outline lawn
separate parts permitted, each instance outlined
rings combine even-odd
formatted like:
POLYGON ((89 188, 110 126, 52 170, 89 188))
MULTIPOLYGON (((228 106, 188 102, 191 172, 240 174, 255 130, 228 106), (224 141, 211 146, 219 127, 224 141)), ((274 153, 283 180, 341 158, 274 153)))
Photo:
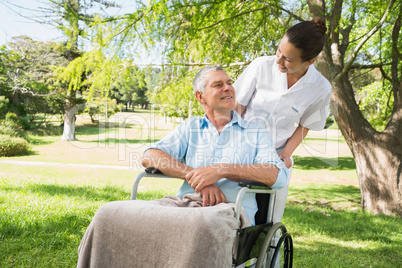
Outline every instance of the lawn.
MULTIPOLYGON (((127 120, 106 128, 100 125, 92 125, 85 120, 77 121, 77 142, 60 142, 58 136, 34 136, 34 150, 31 155, 14 158, 0 158, 0 267, 75 267, 77 259, 77 249, 81 239, 95 212, 101 205, 114 200, 129 200, 132 182, 139 170, 138 160, 147 143, 159 139, 178 123, 144 113, 138 118, 130 113, 127 120), (151 127, 146 126, 147 117, 154 122, 151 127)), ((401 251, 402 247, 402 220, 396 217, 373 215, 361 210, 360 196, 353 159, 338 131, 332 129, 319 133, 309 133, 308 139, 298 150, 295 156, 295 165, 285 214, 283 221, 293 235, 295 248, 294 267, 402 267, 401 251)), ((175 193, 181 182, 165 179, 147 179, 141 182, 139 198, 148 200, 175 193)), ((117 114, 120 120, 124 114, 117 114)))

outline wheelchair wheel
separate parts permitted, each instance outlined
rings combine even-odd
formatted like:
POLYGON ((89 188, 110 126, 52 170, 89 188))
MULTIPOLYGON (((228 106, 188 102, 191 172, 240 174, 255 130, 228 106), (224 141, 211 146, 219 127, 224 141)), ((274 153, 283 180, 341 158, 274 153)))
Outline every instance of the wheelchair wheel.
POLYGON ((293 244, 292 239, 285 226, 285 225, 279 222, 274 224, 270 229, 265 239, 262 247, 255 268, 269 267, 273 268, 280 267, 292 267, 293 257, 293 244))

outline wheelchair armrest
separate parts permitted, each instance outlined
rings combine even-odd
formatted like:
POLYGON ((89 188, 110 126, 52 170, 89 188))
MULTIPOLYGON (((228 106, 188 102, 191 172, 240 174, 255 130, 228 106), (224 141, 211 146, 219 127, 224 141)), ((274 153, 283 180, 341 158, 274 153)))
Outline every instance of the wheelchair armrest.
POLYGON ((266 185, 266 184, 260 182, 249 180, 241 180, 238 185, 242 187, 247 187, 251 189, 271 189, 271 187, 266 185))
POLYGON ((136 198, 137 193, 139 184, 141 180, 143 177, 162 178, 174 178, 166 175, 156 168, 150 167, 148 168, 147 168, 142 172, 138 174, 134 181, 132 188, 131 196, 131 200, 135 200, 136 198))
POLYGON ((149 167, 145 169, 145 172, 148 174, 159 174, 164 175, 161 171, 156 168, 150 167, 149 167))

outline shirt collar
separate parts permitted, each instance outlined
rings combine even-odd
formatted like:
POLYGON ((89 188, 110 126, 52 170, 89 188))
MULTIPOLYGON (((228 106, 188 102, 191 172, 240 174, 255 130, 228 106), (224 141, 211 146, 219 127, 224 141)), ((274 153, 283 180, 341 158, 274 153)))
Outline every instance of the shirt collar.
POLYGON ((305 75, 304 75, 302 79, 303 79, 302 83, 314 83, 316 80, 317 71, 314 65, 312 64, 311 64, 305 75))
MULTIPOLYGON (((246 128, 246 121, 243 119, 241 117, 236 111, 232 110, 231 113, 232 118, 230 122, 227 125, 231 126, 232 125, 237 123, 240 127, 245 128, 246 128)), ((208 125, 212 125, 212 124, 209 119, 208 119, 206 114, 205 113, 202 119, 201 126, 202 127, 207 127, 208 125)))

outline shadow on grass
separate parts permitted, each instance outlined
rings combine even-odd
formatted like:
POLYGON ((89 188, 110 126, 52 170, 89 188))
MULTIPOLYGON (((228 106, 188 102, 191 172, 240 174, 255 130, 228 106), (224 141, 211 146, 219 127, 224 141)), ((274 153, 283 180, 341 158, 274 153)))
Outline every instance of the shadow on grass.
POLYGON ((56 142, 55 140, 48 140, 50 139, 46 140, 40 139, 30 138, 30 140, 29 140, 31 144, 36 145, 47 145, 52 144, 56 142))
POLYGON ((112 130, 129 128, 133 128, 138 125, 136 124, 131 123, 115 122, 110 122, 106 124, 103 122, 99 122, 101 123, 91 123, 81 124, 76 128, 77 130, 82 129, 85 131, 87 130, 94 129, 105 131, 106 130, 112 130))
POLYGON ((88 200, 99 201, 111 201, 129 199, 130 193, 130 189, 124 190, 118 187, 112 186, 104 186, 100 187, 88 186, 83 187, 74 185, 68 185, 46 184, 29 184, 19 187, 3 187, 4 190, 8 191, 27 192, 37 194, 47 194, 51 196, 55 196, 60 195, 70 197, 78 197, 82 199, 88 200))
POLYGON ((399 231, 401 226, 398 218, 396 217, 381 215, 373 215, 364 211, 340 211, 326 210, 325 214, 320 207, 314 206, 307 208, 305 206, 293 205, 286 205, 285 214, 284 218, 288 226, 293 226, 289 228, 296 237, 301 235, 305 232, 315 234, 324 234, 328 237, 338 239, 342 241, 353 241, 357 240, 366 241, 381 241, 387 243, 396 242, 399 231))
POLYGON ((39 155, 39 152, 33 150, 29 150, 29 151, 24 154, 25 155, 19 155, 22 156, 30 156, 39 155))
MULTIPOLYGON (((295 267, 400 267, 401 259, 397 260, 395 257, 402 248, 399 242, 401 238, 400 230, 401 226, 400 219, 396 217, 380 215, 373 215, 360 209, 355 211, 351 211, 347 209, 335 211, 331 209, 332 201, 329 201, 327 206, 306 200, 297 204, 287 203, 283 220, 294 240, 295 246, 295 267), (342 259, 338 258, 342 255, 342 259)), ((350 194, 355 194, 353 189, 346 188, 343 193, 341 187, 336 194, 339 196, 344 196, 346 200, 350 194)), ((314 191, 309 194, 315 198, 317 198, 314 191)))
MULTIPOLYGON (((27 192, 37 194, 46 194, 52 196, 57 196, 78 197, 87 201, 104 201, 108 202, 120 200, 129 200, 131 195, 131 188, 123 189, 122 187, 110 186, 109 185, 97 187, 93 186, 60 185, 54 184, 29 184, 24 186, 12 187, 2 187, 2 189, 6 191, 27 192)), ((151 200, 164 197, 164 191, 144 191, 138 193, 138 199, 145 200, 151 200)))
POLYGON ((346 143, 346 142, 343 137, 341 138, 336 139, 334 138, 316 138, 306 137, 303 141, 304 143, 308 143, 310 141, 318 141, 327 142, 346 143))
POLYGON ((310 230, 319 233, 323 232, 332 237, 346 241, 355 239, 368 240, 372 239, 392 242, 392 234, 397 234, 400 229, 401 225, 400 219, 395 216, 374 215, 361 209, 360 199, 361 197, 360 190, 357 186, 353 186, 330 184, 301 184, 301 185, 290 188, 288 200, 285 210, 285 220, 299 227, 305 227, 310 230), (349 206, 340 209, 335 209, 340 202, 349 206))
POLYGON ((313 241, 313 245, 309 242, 296 242, 294 252, 294 267, 307 267, 311 268, 334 267, 401 267, 401 260, 392 255, 397 252, 394 245, 390 244, 385 244, 379 245, 374 248, 368 247, 363 247, 347 245, 342 245, 334 243, 327 243, 320 241, 313 241))
POLYGON ((320 169, 339 170, 352 170, 356 169, 355 161, 353 157, 341 157, 331 158, 311 157, 307 157, 293 156, 295 165, 294 166, 295 168, 305 170, 316 170, 320 169))
POLYGON ((311 200, 320 199, 328 199, 332 200, 338 198, 345 200, 349 200, 355 202, 360 205, 360 201, 361 195, 359 187, 354 186, 350 185, 330 184, 317 184, 309 183, 307 184, 302 184, 297 187, 292 187, 289 191, 289 196, 294 196, 298 197, 298 200, 302 200, 310 202, 311 200))

